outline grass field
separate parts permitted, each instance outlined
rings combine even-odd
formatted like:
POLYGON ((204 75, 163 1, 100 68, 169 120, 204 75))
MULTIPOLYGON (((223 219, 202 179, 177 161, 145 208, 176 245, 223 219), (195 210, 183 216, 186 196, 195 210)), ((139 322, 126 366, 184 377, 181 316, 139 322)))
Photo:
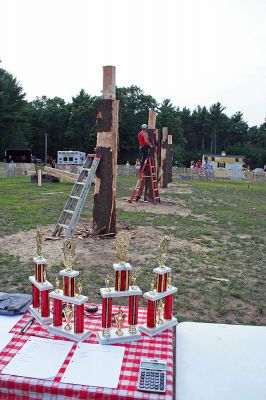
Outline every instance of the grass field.
MULTIPOLYGON (((266 251, 265 233, 266 229, 266 185, 254 185, 243 183, 221 183, 205 181, 194 181, 179 187, 186 187, 186 191, 165 191, 161 200, 171 199, 181 201, 190 211, 189 215, 183 216, 176 213, 160 214, 160 206, 156 206, 156 213, 126 211, 122 209, 117 210, 118 221, 132 226, 158 230, 158 238, 164 234, 169 234, 177 245, 171 246, 168 265, 173 268, 173 283, 179 288, 175 300, 175 313, 179 320, 208 321, 253 324, 266 324, 266 318, 266 251)), ((0 180, 0 238, 19 232, 33 229, 37 226, 56 223, 72 184, 66 183, 44 185, 40 188, 30 182, 28 177, 21 178, 5 178, 0 180)), ((0 255, 1 291, 29 291, 28 276, 33 270, 31 260, 33 254, 28 255, 29 260, 25 263, 0 246, 0 255)), ((135 177, 119 177, 118 182, 118 197, 129 196, 135 177)), ((147 240, 137 251, 141 254, 145 254, 145 258, 150 265, 149 270, 156 265, 148 236, 147 240)), ((143 263, 135 262, 141 268, 139 284, 144 291, 149 289, 151 277, 143 263)), ((87 280, 94 283, 94 287, 101 284, 102 277, 97 269, 84 274, 84 288, 87 280)), ((90 219, 92 214, 92 201, 88 201, 82 217, 90 219)), ((52 265, 50 273, 55 274, 59 269, 58 265, 52 265)))

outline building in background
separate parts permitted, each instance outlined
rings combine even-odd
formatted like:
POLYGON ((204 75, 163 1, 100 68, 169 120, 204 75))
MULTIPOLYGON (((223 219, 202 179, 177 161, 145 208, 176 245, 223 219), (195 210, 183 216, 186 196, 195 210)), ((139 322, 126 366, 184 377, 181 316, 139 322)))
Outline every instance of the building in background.
POLYGON ((212 166, 215 177, 228 178, 234 179, 241 178, 243 174, 243 166, 245 163, 245 156, 241 155, 227 155, 222 151, 221 155, 207 154, 203 154, 202 160, 202 164, 204 164, 206 160, 209 162, 210 166, 212 166))

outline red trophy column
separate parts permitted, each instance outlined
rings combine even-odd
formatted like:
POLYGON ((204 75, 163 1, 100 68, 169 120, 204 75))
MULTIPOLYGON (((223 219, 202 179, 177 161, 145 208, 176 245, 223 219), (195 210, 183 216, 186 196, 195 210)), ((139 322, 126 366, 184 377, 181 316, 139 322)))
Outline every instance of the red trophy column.
POLYGON ((116 270, 115 289, 117 291, 127 291, 129 288, 130 275, 130 271, 128 270, 116 270))
POLYGON ((131 325, 137 325, 138 323, 138 296, 130 296, 129 299, 128 320, 128 324, 131 325))
POLYGON ((83 333, 84 329, 84 304, 80 304, 82 305, 74 305, 74 332, 77 333, 83 333))
POLYGON ((50 307, 49 296, 49 292, 48 290, 45 290, 41 291, 41 316, 44 317, 49 317, 50 313, 50 307))
POLYGON ((53 300, 53 325, 56 326, 62 326, 62 300, 54 299, 53 300))
POLYGON ((173 299, 173 295, 172 294, 165 297, 164 319, 166 320, 171 320, 172 318, 173 299))
POLYGON ((63 292, 65 296, 75 297, 75 277, 72 277, 64 276, 64 288, 63 292))
POLYGON ((40 292, 38 288, 34 285, 32 283, 32 298, 33 308, 39 308, 40 306, 40 292))
POLYGON ((148 300, 147 320, 147 326, 148 328, 152 328, 156 327, 156 301, 154 301, 148 300))
POLYGON ((112 321, 112 298, 102 298, 102 319, 103 335, 108 336, 110 335, 109 328, 111 327, 112 321))
POLYGON ((166 273, 164 274, 157 274, 156 284, 156 288, 157 292, 162 292, 166 291, 167 287, 167 278, 168 274, 166 273))

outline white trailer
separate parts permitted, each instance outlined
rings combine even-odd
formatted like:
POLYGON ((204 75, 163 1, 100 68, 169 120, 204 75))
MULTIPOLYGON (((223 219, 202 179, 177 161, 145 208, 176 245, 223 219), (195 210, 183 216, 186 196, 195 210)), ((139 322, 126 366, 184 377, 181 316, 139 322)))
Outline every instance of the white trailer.
POLYGON ((86 152, 74 151, 69 150, 71 151, 58 151, 57 154, 57 164, 62 165, 83 165, 86 158, 86 152))

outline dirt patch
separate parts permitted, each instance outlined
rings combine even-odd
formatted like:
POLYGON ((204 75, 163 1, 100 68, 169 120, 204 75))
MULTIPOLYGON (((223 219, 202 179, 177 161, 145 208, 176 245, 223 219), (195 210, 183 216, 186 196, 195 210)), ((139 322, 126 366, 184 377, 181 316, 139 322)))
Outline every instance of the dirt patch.
POLYGON ((170 183, 169 182, 167 189, 160 189, 160 193, 168 193, 170 192, 184 194, 190 194, 192 193, 192 189, 191 188, 188 184, 170 183))
POLYGON ((174 214, 182 216, 187 216, 191 214, 191 210, 186 207, 186 202, 180 199, 166 198, 161 199, 161 202, 155 205, 151 203, 145 203, 142 201, 129 203, 127 198, 122 198, 117 200, 117 207, 127 212, 144 212, 163 215, 170 214, 174 214))
MULTIPOLYGON (((109 268, 114 260, 115 253, 114 238, 108 239, 99 239, 91 237, 85 238, 76 237, 77 244, 76 251, 76 259, 75 264, 77 268, 82 267, 94 267, 95 265, 109 268)), ((163 235, 161 228, 156 228, 149 226, 125 226, 121 223, 118 229, 128 228, 131 234, 131 241, 129 251, 130 262, 134 265, 154 259, 154 254, 160 239, 163 235)), ((1 251, 5 251, 14 256, 19 256, 22 262, 30 262, 36 255, 36 243, 35 239, 36 233, 36 229, 28 231, 20 232, 0 239, 0 245, 1 251)), ((187 248, 191 251, 200 253, 210 250, 194 242, 177 238, 171 235, 170 229, 168 234, 171 238, 169 262, 176 259, 180 250, 187 248)), ((63 261, 63 254, 62 250, 63 242, 63 237, 58 240, 48 240, 44 242, 43 254, 50 265, 58 264, 63 261)), ((45 237, 50 237, 55 225, 47 225, 40 227, 45 237)), ((81 220, 77 229, 84 229, 90 225, 87 220, 81 220)))

